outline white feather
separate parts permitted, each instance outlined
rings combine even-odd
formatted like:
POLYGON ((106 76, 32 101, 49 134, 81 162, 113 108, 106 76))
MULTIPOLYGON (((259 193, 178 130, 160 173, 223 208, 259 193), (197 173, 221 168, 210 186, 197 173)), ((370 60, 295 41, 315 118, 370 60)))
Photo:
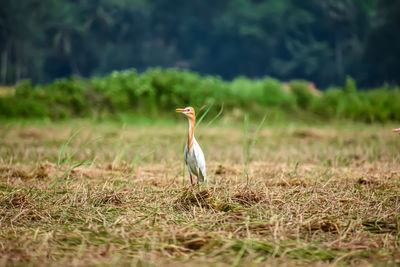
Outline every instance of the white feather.
POLYGON ((194 137, 193 138, 193 144, 190 150, 191 151, 187 151, 187 147, 188 145, 185 146, 184 154, 185 162, 187 166, 190 175, 194 175, 198 178, 198 183, 206 182, 207 179, 206 174, 206 170, 205 159, 204 154, 202 150, 194 137))

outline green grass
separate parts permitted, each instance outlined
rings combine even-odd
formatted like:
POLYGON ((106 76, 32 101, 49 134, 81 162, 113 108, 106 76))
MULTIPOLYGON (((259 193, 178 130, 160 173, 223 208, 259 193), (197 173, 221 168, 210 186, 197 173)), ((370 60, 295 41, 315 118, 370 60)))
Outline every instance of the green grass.
POLYGON ((223 118, 216 124, 206 127, 202 123, 195 131, 206 158, 209 181, 208 186, 188 187, 188 174, 182 162, 187 122, 157 122, 153 125, 129 124, 107 121, 101 124, 83 120, 66 121, 55 124, 39 122, 9 122, 0 124, 0 265, 161 265, 215 265, 219 266, 268 265, 384 265, 400 263, 399 245, 400 175, 400 136, 391 132, 392 125, 369 125, 340 122, 331 124, 271 123, 267 118, 262 126, 259 120, 248 120, 246 129, 223 118), (255 137, 243 142, 243 134, 255 137), (249 180, 242 180, 246 171, 249 180), (78 166, 82 162, 90 163, 78 166))

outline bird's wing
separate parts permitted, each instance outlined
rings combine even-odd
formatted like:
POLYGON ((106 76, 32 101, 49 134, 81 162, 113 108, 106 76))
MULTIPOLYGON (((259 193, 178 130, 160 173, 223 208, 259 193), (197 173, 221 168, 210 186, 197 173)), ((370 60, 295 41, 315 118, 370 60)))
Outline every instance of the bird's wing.
POLYGON ((184 153, 184 157, 185 163, 187 167, 189 174, 192 174, 194 169, 192 171, 192 169, 189 162, 190 161, 189 157, 190 157, 189 153, 187 149, 187 144, 185 147, 184 153))
POLYGON ((194 149, 194 153, 196 160, 196 167, 199 171, 199 175, 203 176, 201 177, 205 179, 206 179, 206 167, 204 154, 200 146, 199 146, 197 142, 194 142, 193 149, 194 149))

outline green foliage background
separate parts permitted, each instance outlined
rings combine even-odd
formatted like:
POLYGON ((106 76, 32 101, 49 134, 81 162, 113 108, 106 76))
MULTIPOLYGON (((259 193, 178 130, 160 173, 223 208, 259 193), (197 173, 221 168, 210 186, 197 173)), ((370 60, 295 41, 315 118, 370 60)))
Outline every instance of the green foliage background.
POLYGON ((56 78, 75 76, 88 77, 95 75, 106 75, 112 71, 134 68, 141 72, 153 67, 178 67, 204 74, 217 75, 229 80, 241 75, 253 78, 269 76, 285 81, 300 79, 313 81, 319 89, 343 84, 348 74, 364 88, 376 87, 384 83, 399 84, 398 59, 400 55, 400 1, 396 0, 227 0, 151 0, 23 0, 1 0, 0 5, 0 84, 13 84, 23 79, 31 79, 33 83, 50 82, 56 78))
POLYGON ((254 80, 243 77, 239 77, 231 81, 227 81, 215 76, 201 76, 197 73, 173 69, 162 69, 156 68, 140 74, 134 70, 116 71, 105 77, 97 77, 90 79, 74 78, 57 80, 49 84, 33 86, 29 81, 22 82, 17 86, 14 94, 7 95, 0 98, 0 116, 4 118, 49 118, 55 120, 76 117, 88 117, 98 119, 128 113, 133 113, 154 116, 173 116, 175 108, 191 105, 199 110, 205 106, 210 107, 210 115, 217 114, 223 105, 224 114, 234 114, 237 110, 250 113, 254 116, 262 117, 266 114, 280 118, 290 117, 294 118, 324 120, 345 119, 364 122, 381 122, 400 121, 400 90, 396 88, 383 87, 366 91, 358 91, 354 80, 348 76, 344 88, 331 88, 326 91, 318 91, 312 88, 312 84, 305 81, 293 81, 289 83, 283 83, 268 77, 254 80))

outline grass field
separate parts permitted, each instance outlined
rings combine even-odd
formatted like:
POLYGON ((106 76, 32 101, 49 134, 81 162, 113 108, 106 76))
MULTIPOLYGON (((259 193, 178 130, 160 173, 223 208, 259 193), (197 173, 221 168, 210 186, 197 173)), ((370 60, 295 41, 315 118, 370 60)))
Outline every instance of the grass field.
POLYGON ((158 265, 177 266, 177 264, 213 266, 268 265, 375 265, 400 264, 400 136, 391 132, 392 125, 370 125, 342 123, 309 126, 296 124, 265 125, 258 133, 258 138, 253 138, 257 125, 250 125, 247 133, 241 125, 199 126, 195 133, 206 157, 209 180, 208 186, 190 186, 186 168, 183 163, 183 150, 186 137, 187 123, 182 117, 182 122, 152 125, 121 125, 114 123, 95 124, 85 121, 73 121, 55 124, 18 122, 0 123, 0 265, 125 265, 130 264, 139 266, 158 265), (252 140, 258 141, 252 146, 252 140))

